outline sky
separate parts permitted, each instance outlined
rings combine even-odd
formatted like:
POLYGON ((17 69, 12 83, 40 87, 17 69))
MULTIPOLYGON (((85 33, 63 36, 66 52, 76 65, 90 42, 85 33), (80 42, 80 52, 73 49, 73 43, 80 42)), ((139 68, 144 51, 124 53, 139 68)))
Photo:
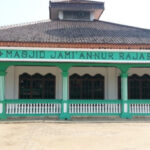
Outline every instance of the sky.
MULTIPOLYGON (((101 0, 106 3, 105 4, 105 10, 102 15, 100 19, 101 20, 115 23, 144 28, 150 29, 150 4, 150 0, 101 0)), ((26 23, 36 21, 45 20, 49 19, 49 9, 48 11, 49 4, 49 0, 0 0, 0 26, 18 24, 22 23, 26 23)))

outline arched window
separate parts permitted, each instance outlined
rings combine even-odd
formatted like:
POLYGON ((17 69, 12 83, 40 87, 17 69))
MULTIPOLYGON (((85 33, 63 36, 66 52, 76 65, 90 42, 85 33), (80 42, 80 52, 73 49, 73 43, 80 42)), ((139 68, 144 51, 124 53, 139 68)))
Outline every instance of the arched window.
POLYGON ((50 98, 54 99, 55 97, 55 84, 56 86, 55 81, 56 83, 55 79, 56 80, 54 75, 50 74, 48 74, 44 76, 44 85, 45 89, 44 92, 44 96, 46 99, 50 98))
POLYGON ((19 98, 29 99, 31 96, 31 89, 30 91, 31 87, 31 76, 29 74, 25 73, 19 76, 19 98))
POLYGON ((94 92, 93 90, 94 94, 95 99, 104 99, 104 76, 103 76, 99 74, 98 74, 94 76, 93 86, 94 88, 94 92))
POLYGON ((81 97, 82 90, 81 92, 82 89, 81 78, 82 77, 77 74, 72 74, 74 75, 70 76, 69 84, 70 88, 69 89, 70 95, 70 99, 80 99, 81 97))
POLYGON ((37 73, 33 75, 32 76, 26 73, 25 73, 21 75, 20 74, 19 81, 19 98, 22 99, 54 99, 55 97, 55 76, 51 74, 46 74, 48 75, 42 76, 42 75, 37 73))
MULTIPOLYGON (((134 75, 128 77, 128 99, 150 99, 150 76, 146 74, 142 76, 139 76, 135 74, 132 74, 134 75)), ((121 80, 119 76, 118 79, 118 98, 121 99, 121 80)))
POLYGON ((32 98, 34 99, 38 99, 43 98, 43 93, 44 89, 43 82, 43 76, 37 73, 32 76, 31 84, 32 98))
POLYGON ((137 99, 141 98, 140 93, 141 87, 140 82, 142 81, 140 77, 138 75, 134 74, 135 75, 129 76, 128 81, 128 95, 129 99, 137 99))
POLYGON ((92 76, 88 74, 82 75, 84 76, 80 76, 77 74, 72 74, 74 75, 70 76, 70 99, 104 99, 104 77, 102 75, 98 74, 94 76, 92 76))
POLYGON ((141 88, 141 97, 144 99, 150 99, 150 76, 146 74, 147 75, 143 75, 142 77, 141 88))
POLYGON ((121 99, 121 78, 122 77, 118 76, 118 99, 121 99))

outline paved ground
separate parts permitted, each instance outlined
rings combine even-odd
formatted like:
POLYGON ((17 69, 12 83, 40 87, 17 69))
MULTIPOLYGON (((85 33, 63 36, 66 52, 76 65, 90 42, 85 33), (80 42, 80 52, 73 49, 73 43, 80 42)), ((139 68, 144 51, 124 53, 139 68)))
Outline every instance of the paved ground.
POLYGON ((25 123, 0 123, 0 150, 150 150, 150 122, 144 123, 140 122, 136 123, 132 122, 126 123, 106 123, 98 122, 100 123, 84 122, 65 122, 67 123, 62 122, 56 123, 52 122, 34 123, 25 123))

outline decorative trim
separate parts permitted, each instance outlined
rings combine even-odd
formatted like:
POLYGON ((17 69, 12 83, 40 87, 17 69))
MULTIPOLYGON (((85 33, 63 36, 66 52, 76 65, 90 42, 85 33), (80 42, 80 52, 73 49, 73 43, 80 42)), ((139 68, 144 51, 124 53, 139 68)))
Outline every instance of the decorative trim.
POLYGON ((0 76, 5 76, 7 73, 8 72, 0 71, 0 76))
POLYGON ((19 61, 36 62, 91 62, 100 63, 100 62, 111 63, 150 63, 150 51, 144 52, 137 52, 117 51, 106 51, 102 50, 92 51, 78 51, 72 50, 74 51, 62 50, 44 50, 21 50, 11 49, 7 50, 3 49, 1 50, 0 51, 0 61, 16 61, 21 62, 19 61))
POLYGON ((69 72, 62 72, 62 76, 64 77, 68 77, 69 76, 69 72))

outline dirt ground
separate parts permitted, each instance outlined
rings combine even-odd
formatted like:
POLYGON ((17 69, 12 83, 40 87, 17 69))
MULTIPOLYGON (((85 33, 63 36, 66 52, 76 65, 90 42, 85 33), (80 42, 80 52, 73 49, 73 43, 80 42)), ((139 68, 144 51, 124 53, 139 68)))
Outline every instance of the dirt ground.
POLYGON ((78 122, 69 123, 71 122, 63 123, 55 123, 49 122, 47 123, 8 123, 10 124, 2 123, 0 125, 0 150, 150 150, 150 122, 148 123, 94 123, 78 122))

